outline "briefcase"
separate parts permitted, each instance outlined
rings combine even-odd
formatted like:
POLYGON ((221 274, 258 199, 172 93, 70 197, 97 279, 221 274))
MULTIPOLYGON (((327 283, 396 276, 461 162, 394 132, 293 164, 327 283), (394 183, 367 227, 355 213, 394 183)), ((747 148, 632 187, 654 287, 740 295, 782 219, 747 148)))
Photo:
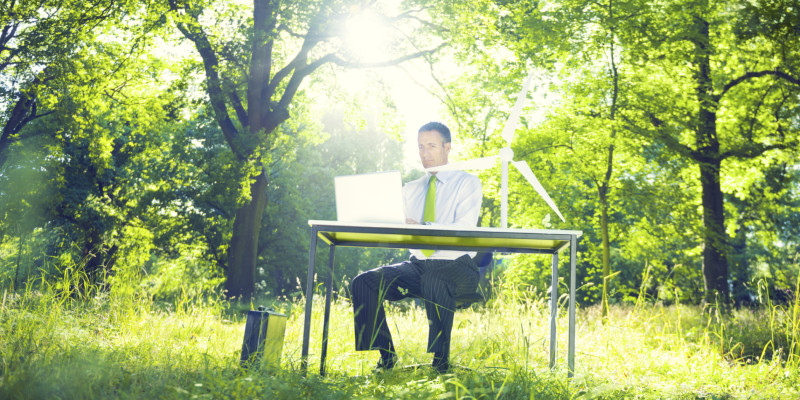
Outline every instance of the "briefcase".
POLYGON ((254 365, 261 361, 261 365, 265 367, 276 368, 280 366, 280 359, 284 341, 286 321, 286 315, 276 312, 272 309, 266 309, 260 306, 258 310, 248 311, 243 341, 240 364, 246 367, 254 365))

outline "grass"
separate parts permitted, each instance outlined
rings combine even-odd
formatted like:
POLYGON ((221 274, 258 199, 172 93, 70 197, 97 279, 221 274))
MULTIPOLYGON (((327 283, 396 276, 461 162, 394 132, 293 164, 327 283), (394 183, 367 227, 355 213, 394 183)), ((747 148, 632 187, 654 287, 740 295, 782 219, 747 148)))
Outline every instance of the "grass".
MULTIPOLYGON (((575 378, 566 379, 566 310, 560 308, 558 368, 548 369, 548 309, 545 299, 499 297, 490 304, 457 312, 453 336, 452 361, 463 368, 441 376, 426 367, 372 373, 378 354, 353 351, 352 312, 346 298, 333 303, 326 377, 318 376, 323 304, 320 296, 315 297, 309 372, 305 377, 300 368, 304 301, 274 303, 289 315, 280 369, 239 368, 239 359, 244 326, 243 309, 220 302, 180 299, 168 304, 105 292, 86 298, 71 297, 57 289, 4 292, 0 312, 0 398, 16 399, 87 398, 200 398, 353 399, 357 398, 550 399, 627 399, 631 398, 720 399, 800 398, 800 378, 793 346, 797 328, 796 305, 785 308, 775 306, 758 311, 735 311, 724 317, 703 312, 699 307, 649 305, 612 307, 609 320, 603 324, 599 308, 578 309, 577 353, 575 378)), ((389 307, 389 317, 402 365, 429 364, 432 355, 422 352, 428 336, 424 311, 407 303, 389 307)))

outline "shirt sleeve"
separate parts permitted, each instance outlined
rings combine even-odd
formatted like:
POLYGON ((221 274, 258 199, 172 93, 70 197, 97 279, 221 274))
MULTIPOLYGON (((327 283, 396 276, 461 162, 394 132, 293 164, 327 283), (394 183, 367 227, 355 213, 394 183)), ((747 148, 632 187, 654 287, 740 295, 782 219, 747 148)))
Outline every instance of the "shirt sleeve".
POLYGON ((414 182, 409 182, 408 184, 404 185, 402 189, 403 201, 403 206, 406 220, 410 218, 416 220, 419 218, 414 218, 412 215, 411 209, 413 202, 413 192, 414 192, 413 188, 414 182))

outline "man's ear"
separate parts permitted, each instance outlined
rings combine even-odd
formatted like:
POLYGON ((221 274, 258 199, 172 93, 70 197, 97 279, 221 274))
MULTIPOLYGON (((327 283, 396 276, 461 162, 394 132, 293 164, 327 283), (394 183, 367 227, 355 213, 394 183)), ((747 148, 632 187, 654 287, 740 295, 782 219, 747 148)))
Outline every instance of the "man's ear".
POLYGON ((451 142, 448 142, 444 144, 444 149, 445 155, 448 155, 451 148, 451 142))

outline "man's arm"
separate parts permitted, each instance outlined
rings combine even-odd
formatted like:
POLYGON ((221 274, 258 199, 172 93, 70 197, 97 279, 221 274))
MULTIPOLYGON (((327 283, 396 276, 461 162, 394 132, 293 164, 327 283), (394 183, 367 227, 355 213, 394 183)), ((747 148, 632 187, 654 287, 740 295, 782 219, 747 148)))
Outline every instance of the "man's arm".
POLYGON ((406 224, 420 224, 416 219, 410 218, 413 198, 412 198, 414 190, 413 186, 417 181, 407 183, 402 189, 403 198, 404 212, 406 219, 406 224))

